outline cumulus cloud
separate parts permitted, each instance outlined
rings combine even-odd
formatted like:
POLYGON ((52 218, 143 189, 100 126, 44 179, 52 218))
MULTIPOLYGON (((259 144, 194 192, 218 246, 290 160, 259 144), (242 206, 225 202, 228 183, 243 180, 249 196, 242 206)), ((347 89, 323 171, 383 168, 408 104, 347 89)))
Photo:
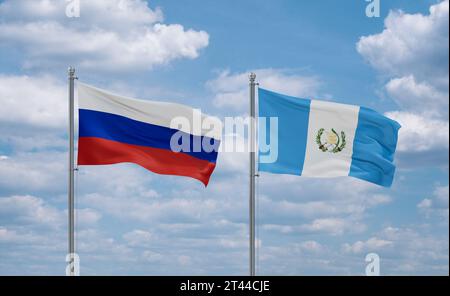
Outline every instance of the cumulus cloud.
POLYGON ((150 232, 143 230, 142 230, 137 229, 130 232, 128 232, 123 235, 123 239, 128 242, 129 245, 134 246, 144 246, 148 245, 151 241, 153 237, 153 236, 150 232))
POLYGON ((145 261, 153 263, 161 261, 163 258, 164 257, 160 254, 159 253, 148 250, 146 250, 142 252, 142 257, 143 257, 145 261))
POLYGON ((402 152, 414 151, 417 152, 439 149, 448 149, 449 145, 449 122, 422 116, 415 113, 396 111, 386 113, 387 116, 399 122, 403 126, 399 133, 401 140, 398 145, 398 150, 402 152))
POLYGON ((346 232, 354 233, 363 232, 366 228, 366 226, 360 223, 350 221, 345 219, 337 218, 324 218, 320 219, 316 219, 309 224, 301 225, 300 229, 307 232, 320 233, 328 233, 334 235, 341 235, 346 232))
POLYGON ((77 226, 81 226, 81 227, 94 224, 98 222, 101 218, 102 217, 101 213, 95 210, 88 208, 84 208, 82 209, 76 209, 75 212, 75 217, 77 225, 77 226))
POLYGON ((428 81, 417 82, 415 77, 412 75, 393 79, 387 83, 386 87, 387 91, 391 98, 393 98, 403 110, 406 110, 427 115, 427 117, 448 118, 448 103, 449 101, 448 90, 441 90, 432 85, 428 81), (424 103, 427 106, 424 108, 424 103))
POLYGON ((435 189, 434 194, 436 200, 436 204, 441 207, 446 208, 450 207, 449 206, 449 187, 448 185, 446 186, 439 186, 435 189))
POLYGON ((262 214, 267 215, 284 220, 290 218, 297 218, 314 219, 334 217, 351 219, 356 217, 361 218, 367 210, 372 208, 390 203, 392 199, 389 195, 380 193, 377 186, 360 180, 346 177, 331 179, 299 178, 295 176, 289 176, 261 174, 260 178, 262 195, 259 200, 262 214), (284 194, 280 197, 276 184, 283 187, 284 194), (352 187, 352 191, 347 189, 352 187))
MULTIPOLYGON (((83 259, 82 274, 231 274, 245 274, 248 249, 248 214, 247 177, 248 155, 221 153, 212 183, 206 189, 184 178, 155 175, 133 165, 82 167, 78 173, 77 201, 82 208, 78 212, 77 247, 83 259), (111 262, 118 260, 121 268, 111 268, 111 262), (224 262, 217 266, 210 262, 224 262)), ((360 251, 368 249, 389 250, 392 245, 407 250, 409 260, 419 253, 422 261, 412 270, 427 271, 427 258, 442 258, 445 243, 433 244, 433 237, 427 236, 418 249, 410 249, 421 234, 399 229, 395 234, 378 233, 362 238, 368 228, 365 219, 373 208, 390 203, 393 198, 375 186, 348 178, 333 180, 315 180, 293 176, 261 175, 258 199, 258 243, 260 255, 261 272, 271 274, 342 274, 358 272, 361 264, 360 251), (342 254, 332 250, 334 246, 331 242, 346 239, 346 234, 358 235, 355 241, 347 242, 349 252, 342 254), (405 246, 395 235, 406 239, 405 246), (357 257, 357 264, 350 263, 353 257, 357 257)), ((48 77, 4 76, 0 79, 0 99, 13 98, 14 102, 1 102, 5 109, 0 109, 0 129, 10 124, 25 124, 29 133, 8 134, 8 143, 21 148, 0 157, 0 188, 13 192, 0 200, 0 244, 15 244, 24 252, 14 252, 2 246, 0 257, 0 273, 22 272, 60 274, 59 264, 48 264, 49 260, 56 263, 66 250, 65 211, 56 207, 65 197, 66 168, 65 141, 62 137, 43 137, 42 130, 49 129, 52 135, 66 124, 66 86, 48 77), (57 232, 43 231, 38 234, 30 230, 37 220, 44 224, 57 221, 63 227, 57 232), (14 112, 21 107, 18 100, 35 107, 28 114, 14 112), (26 269, 20 269, 21 263, 5 257, 23 256, 27 256, 26 269), (32 270, 28 262, 50 266, 32 270), (23 91, 20 97, 9 89, 8 84, 23 91), (36 147, 51 147, 52 151, 36 152, 36 147), (37 197, 29 192, 45 193, 46 199, 37 197), (31 96, 39 91, 39 100, 31 96), (58 115, 49 118, 45 112, 58 115), (7 222, 12 214, 17 219, 7 222)), ((145 1, 120 1, 125 8, 117 6, 118 1, 82 1, 81 19, 66 19, 61 1, 9 1, 0 3, 2 43, 23 46, 28 66, 36 66, 52 56, 56 62, 66 55, 65 50, 85 67, 101 67, 110 59, 117 59, 121 69, 147 68, 182 57, 194 58, 201 48, 198 44, 185 52, 181 48, 202 39, 199 31, 190 31, 175 25, 161 25, 163 18, 161 10, 149 8, 145 1), (147 45, 162 46, 154 57, 144 53, 138 60, 130 55, 145 50, 147 45), (167 34, 168 42, 157 30, 158 26, 176 31, 167 34), (50 35, 43 41, 30 36, 34 32, 50 35), (86 43, 69 48, 66 43, 73 40, 86 43), (168 53, 174 41, 182 43, 174 52, 168 53), (123 44, 129 41, 138 48, 128 49, 123 44), (118 48, 102 48, 101 41, 118 48), (178 33, 190 40, 177 39, 178 33), (19 21, 23 26, 23 32, 18 31, 19 21), (134 33, 147 32, 138 38, 134 33), (70 39, 60 34, 72 34, 70 39), (154 42, 147 42, 147 38, 155 38, 154 42)), ((414 88, 408 95, 417 99, 430 91, 430 103, 442 104, 445 84, 427 80, 407 70, 403 75, 393 75, 389 94, 414 117, 405 119, 406 113, 397 114, 404 126, 422 119, 417 127, 410 128, 421 135, 410 138, 415 144, 411 147, 401 142, 398 149, 402 152, 413 149, 423 151, 442 146, 441 132, 446 126, 439 108, 431 108, 434 121, 429 121, 416 105, 400 95, 414 88), (438 132, 439 138, 425 139, 433 130, 438 132), (405 83, 411 84, 405 89, 401 89, 405 83)), ((225 72, 206 84, 213 94, 216 107, 245 112, 248 101, 247 73, 225 72)), ((288 94, 303 97, 316 96, 320 87, 319 78, 297 75, 289 71, 273 69, 255 70, 264 86, 288 94)), ((445 192, 442 188, 430 197, 423 207, 435 207, 445 192)), ((393 260, 389 263, 392 270, 399 261, 393 260)), ((238 145, 243 145, 243 138, 237 137, 238 145)))
POLYGON ((196 59, 199 55, 199 51, 207 46, 209 42, 209 36, 205 31, 187 30, 180 24, 164 24, 162 11, 158 9, 152 10, 144 0, 117 0, 105 1, 97 0, 81 2, 81 17, 73 19, 65 17, 66 3, 64 1, 50 0, 39 0, 17 1, 7 0, 0 4, 0 17, 3 21, 0 25, 0 44, 20 47, 25 56, 24 67, 30 67, 59 65, 70 62, 79 67, 90 69, 114 71, 149 69, 157 65, 162 65, 179 58, 196 59))
POLYGON ((136 257, 128 246, 120 241, 106 235, 105 233, 94 228, 89 228, 78 231, 76 234, 77 248, 81 258, 87 259, 81 268, 89 267, 93 264, 111 260, 111 258, 120 262, 135 262, 137 258, 136 257), (97 255, 91 255, 93 254, 99 254, 97 255))
POLYGON ((8 218, 8 221, 2 221, 3 225, 14 222, 23 223, 31 225, 44 225, 54 227, 60 227, 63 218, 63 214, 55 208, 47 204, 40 198, 27 195, 25 196, 13 196, 0 198, 0 212, 3 219, 1 220, 8 218))
POLYGON ((435 226, 414 225, 414 227, 395 227, 389 226, 384 228, 373 236, 366 240, 360 240, 353 243, 343 243, 342 250, 347 256, 348 263, 354 260, 360 261, 368 252, 376 252, 380 257, 382 262, 381 271, 383 275, 398 274, 404 274, 413 275, 426 273, 435 274, 448 274, 448 236, 436 236, 431 233, 435 226), (422 228, 422 231, 418 230, 422 228))
POLYGON ((199 221, 213 216, 219 212, 222 214, 220 208, 220 202, 215 199, 171 198, 173 199, 161 198, 155 200, 138 198, 123 198, 111 196, 107 196, 100 194, 89 194, 82 197, 82 203, 91 205, 117 217, 124 219, 128 219, 146 222, 150 221, 169 222, 173 223, 180 222, 188 222, 199 221))
MULTIPOLYGON (((91 1, 81 0, 80 2, 81 20, 89 20, 90 22, 83 22, 77 23, 77 26, 87 27, 92 26, 107 27, 113 29, 118 29, 122 28, 127 29, 139 25, 149 25, 154 23, 163 21, 163 13, 159 7, 153 10, 149 8, 146 2, 137 0, 113 0, 107 1, 89 0, 91 1)), ((24 0, 20 1, 4 1, 0 7, 0 13, 5 20, 15 20, 19 17, 25 21, 30 21, 38 19, 49 19, 61 21, 67 19, 66 13, 67 2, 50 0, 24 0)))
POLYGON ((443 219, 448 225, 449 213, 449 186, 448 185, 444 186, 436 186, 432 194, 432 196, 424 199, 419 203, 417 204, 417 208, 428 217, 435 216, 443 219))
POLYGON ((0 186, 4 191, 25 194, 29 192, 38 193, 59 193, 66 192, 66 177, 65 170, 67 161, 66 154, 59 152, 47 152, 21 153, 11 156, 6 159, 0 160, 0 186))
POLYGON ((304 76, 293 74, 288 71, 280 69, 256 69, 256 70, 240 73, 232 73, 228 70, 220 72, 217 78, 211 80, 206 83, 208 89, 214 93, 214 97, 213 102, 216 107, 220 108, 224 107, 239 111, 246 111, 245 108, 248 104, 248 76, 250 72, 255 72, 259 83, 266 88, 289 95, 303 97, 316 96, 320 86, 320 80, 316 77, 304 76))
POLYGON ((387 240, 379 239, 375 237, 373 237, 365 241, 358 241, 353 244, 344 244, 343 247, 344 252, 359 254, 363 253, 363 252, 367 253, 369 252, 378 251, 384 248, 388 247, 392 245, 392 242, 387 240))
POLYGON ((0 226, 0 243, 16 243, 23 244, 36 243, 39 238, 36 236, 32 234, 28 233, 18 233, 17 231, 8 229, 8 228, 0 226))
POLYGON ((318 218, 320 219, 315 219, 309 223, 296 226, 294 225, 279 225, 267 224, 262 226, 264 230, 274 231, 278 231, 284 234, 291 234, 296 232, 303 233, 326 234, 335 236, 337 235, 341 235, 345 233, 360 233, 367 229, 365 225, 359 222, 355 221, 351 221, 351 219, 337 218, 318 218))
POLYGON ((66 124, 67 120, 67 86, 49 76, 40 76, 36 77, 24 76, 10 76, 0 75, 0 101, 2 108, 0 108, 0 121, 2 125, 9 124, 25 126, 37 128, 60 128, 66 124))
POLYGON ((319 243, 318 242, 313 240, 308 240, 310 241, 307 241, 300 243, 300 248, 304 250, 314 252, 318 252, 323 251, 324 247, 319 243))
POLYGON ((449 0, 444 0, 437 4, 430 7, 430 12, 428 15, 418 14, 409 14, 402 11, 391 11, 385 21, 385 28, 382 33, 368 36, 361 37, 357 45, 358 52, 366 58, 372 66, 392 76, 407 76, 411 73, 419 74, 417 78, 422 79, 428 76, 437 77, 441 75, 448 77, 449 47, 448 39, 449 33, 448 22, 449 24, 449 0))
POLYGON ((227 174, 234 173, 242 173, 248 169, 249 154, 248 153, 248 142, 244 135, 237 133, 228 133, 225 131, 226 135, 223 135, 221 144, 220 148, 225 152, 219 153, 217 162, 220 163, 220 167, 215 173, 221 175, 227 174))
MULTIPOLYGON (((0 197, 0 210, 1 218, 0 220, 2 225, 11 225, 15 226, 20 225, 26 225, 32 228, 44 226, 56 229, 61 228, 64 224, 67 212, 54 206, 50 202, 39 197, 28 195, 13 195, 15 196, 0 197)), ((76 219, 77 225, 83 227, 94 224, 100 220, 101 214, 93 209, 87 208, 76 209, 76 219)))
POLYGON ((399 156, 403 163, 413 163, 422 165, 426 163, 448 163, 448 142, 449 126, 448 122, 449 90, 449 1, 445 0, 430 7, 429 14, 409 14, 402 11, 391 11, 385 21, 385 28, 382 33, 361 37, 357 45, 357 51, 388 80, 385 87, 387 93, 399 106, 400 110, 388 112, 387 116, 399 121, 402 125, 399 138, 399 156))
POLYGON ((432 229, 428 229, 423 233, 411 228, 406 228, 386 227, 378 234, 380 238, 392 242, 392 249, 385 253, 380 254, 385 266, 389 269, 391 273, 417 274, 418 272, 427 270, 434 274, 448 274, 449 270, 448 263, 449 257, 448 236, 437 237, 429 233, 432 229), (393 255, 397 257, 395 261, 392 257, 393 255), (399 252, 395 252, 396 249, 403 251, 399 252))

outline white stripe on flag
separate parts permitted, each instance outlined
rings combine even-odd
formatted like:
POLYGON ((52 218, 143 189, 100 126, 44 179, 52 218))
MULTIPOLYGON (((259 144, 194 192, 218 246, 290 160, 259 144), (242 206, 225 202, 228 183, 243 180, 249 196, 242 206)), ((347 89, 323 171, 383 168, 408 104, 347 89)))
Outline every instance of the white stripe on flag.
POLYGON ((307 144, 304 165, 302 173, 303 176, 320 177, 329 177, 348 176, 352 160, 353 146, 353 142, 355 135, 358 122, 359 106, 346 105, 330 102, 316 100, 312 100, 310 107, 308 133, 307 144), (341 132, 345 132, 345 147, 342 151, 335 153, 327 151, 325 152, 321 151, 317 142, 318 131, 323 128, 324 132, 321 138, 324 144, 328 135, 334 129, 341 138, 341 132))
POLYGON ((176 128, 190 134, 198 136, 207 136, 215 139, 220 140, 222 127, 221 122, 218 118, 201 114, 201 118, 200 122, 194 122, 194 109, 181 104, 135 99, 119 96, 97 88, 78 82, 78 101, 79 109, 84 109, 110 113, 126 117, 135 120, 169 128, 171 128, 171 123, 174 118, 184 118, 191 124, 190 128, 186 126, 176 128), (199 129, 194 128, 195 124, 199 124, 199 129), (211 129, 213 125, 217 128, 211 129), (204 126, 202 129, 202 122, 204 126))

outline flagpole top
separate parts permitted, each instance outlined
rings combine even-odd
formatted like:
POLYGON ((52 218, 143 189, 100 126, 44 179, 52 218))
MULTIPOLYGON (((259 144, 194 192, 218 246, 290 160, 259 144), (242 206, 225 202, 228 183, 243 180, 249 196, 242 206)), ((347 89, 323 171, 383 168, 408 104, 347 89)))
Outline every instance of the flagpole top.
POLYGON ((249 74, 249 78, 250 82, 254 83, 256 78, 256 74, 252 72, 249 74))
POLYGON ((68 73, 70 77, 74 77, 75 75, 75 68, 70 66, 68 69, 68 73))

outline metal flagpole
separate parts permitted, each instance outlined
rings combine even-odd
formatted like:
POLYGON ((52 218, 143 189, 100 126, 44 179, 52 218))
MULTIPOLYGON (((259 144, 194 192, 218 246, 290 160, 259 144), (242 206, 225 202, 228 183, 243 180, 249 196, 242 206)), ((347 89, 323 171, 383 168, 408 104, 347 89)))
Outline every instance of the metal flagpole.
POLYGON ((73 67, 69 67, 68 71, 69 87, 69 162, 68 203, 68 238, 69 244, 68 246, 70 262, 70 274, 71 276, 75 275, 75 266, 74 262, 75 246, 75 233, 74 204, 74 139, 74 90, 75 70, 73 67))
POLYGON ((250 179, 249 212, 249 217, 250 219, 249 224, 250 230, 249 228, 250 259, 250 276, 255 276, 255 186, 255 180, 256 176, 255 169, 255 165, 256 161, 255 156, 255 146, 256 148, 255 142, 256 138, 255 123, 256 119, 255 118, 256 109, 255 98, 255 92, 256 82, 255 84, 256 74, 251 72, 249 76, 250 96, 250 134, 249 138, 250 142, 249 149, 250 147, 250 179))

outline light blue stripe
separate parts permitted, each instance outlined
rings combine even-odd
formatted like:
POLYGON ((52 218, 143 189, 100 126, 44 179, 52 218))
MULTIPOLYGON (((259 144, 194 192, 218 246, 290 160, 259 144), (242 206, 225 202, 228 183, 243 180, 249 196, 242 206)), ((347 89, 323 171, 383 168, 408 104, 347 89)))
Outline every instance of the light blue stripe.
MULTIPOLYGON (((276 162, 272 163, 261 163, 261 158, 264 154, 259 154, 259 170, 273 173, 286 174, 301 175, 304 163, 306 149, 310 107, 311 100, 301 99, 276 93, 259 88, 259 117, 267 117, 266 124, 269 127, 269 117, 278 117, 278 158, 276 162)), ((268 128, 266 134, 267 139, 259 139, 259 143, 269 143, 270 127, 268 128)))
POLYGON ((398 131, 401 126, 396 122, 368 108, 361 107, 359 112, 358 123, 353 146, 353 150, 352 161, 349 175, 361 179, 386 187, 390 187, 393 181, 395 170, 395 166, 393 162, 394 154, 396 149, 398 137, 398 131))

